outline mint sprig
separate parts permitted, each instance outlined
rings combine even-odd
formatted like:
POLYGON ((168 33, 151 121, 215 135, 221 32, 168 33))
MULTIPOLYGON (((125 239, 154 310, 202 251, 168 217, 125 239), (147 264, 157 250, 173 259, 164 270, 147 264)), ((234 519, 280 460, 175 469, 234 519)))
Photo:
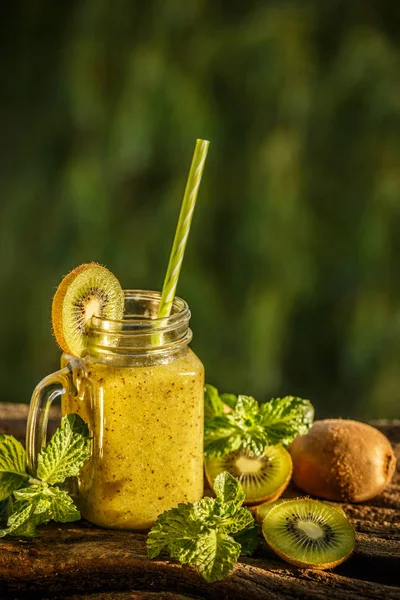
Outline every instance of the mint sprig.
POLYGON ((261 455, 267 445, 281 444, 285 447, 289 446, 296 436, 306 434, 312 424, 314 416, 314 410, 312 404, 307 400, 291 396, 273 399, 261 405, 253 398, 249 396, 238 396, 235 404, 231 395, 219 395, 217 389, 207 385, 205 391, 205 420, 204 451, 206 456, 211 457, 222 456, 234 451, 243 450, 248 451, 256 455, 261 455), (229 403, 230 412, 227 411, 225 398, 229 398, 229 403))
MULTIPOLYGON (((214 480, 215 499, 206 497, 195 503, 178 504, 178 507, 162 513, 148 535, 147 545, 149 558, 156 558, 164 548, 169 552, 170 556, 184 564, 194 564, 207 582, 211 582, 219 580, 226 576, 232 569, 242 551, 242 547, 238 540, 241 532, 249 531, 254 525, 254 520, 250 510, 241 506, 245 496, 239 481, 225 471, 214 480)), ((253 544, 249 544, 247 539, 245 551, 249 552, 256 547, 254 543, 254 530, 252 534, 253 544)))
POLYGON ((13 492, 24 484, 29 478, 26 467, 26 453, 21 443, 12 436, 8 435, 0 435, 0 501, 7 499, 13 492))
POLYGON ((42 451, 38 457, 37 477, 43 481, 52 484, 62 482, 69 477, 78 476, 81 468, 86 460, 90 447, 89 433, 87 424, 76 414, 71 414, 62 420, 61 428, 56 431, 49 443, 42 451))
POLYGON ((88 427, 78 414, 71 414, 62 418, 61 425, 45 448, 39 453, 36 477, 32 478, 27 470, 25 449, 13 436, 0 436, 0 500, 2 500, 3 517, 6 509, 8 513, 5 527, 0 530, 0 538, 6 535, 32 537, 36 535, 36 526, 47 523, 51 520, 64 523, 79 520, 80 515, 67 491, 60 489, 55 483, 63 483, 67 477, 76 476, 90 455, 90 441, 88 427))

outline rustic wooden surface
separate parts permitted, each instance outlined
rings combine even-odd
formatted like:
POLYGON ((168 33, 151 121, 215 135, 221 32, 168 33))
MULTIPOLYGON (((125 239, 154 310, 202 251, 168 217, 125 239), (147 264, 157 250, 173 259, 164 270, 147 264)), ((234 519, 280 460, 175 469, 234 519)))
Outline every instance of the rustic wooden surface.
MULTIPOLYGON (((280 560, 263 544, 255 557, 241 559, 230 576, 221 582, 207 584, 192 567, 179 565, 165 556, 160 560, 149 561, 146 555, 146 534, 99 529, 85 522, 62 526, 55 524, 41 528, 39 537, 34 540, 1 540, 0 545, 0 600, 48 599, 89 600, 158 600, 217 599, 242 600, 311 599, 347 599, 400 600, 400 463, 392 483, 382 495, 366 503, 355 505, 341 504, 357 530, 357 547, 351 558, 333 571, 315 571, 293 567, 280 560)), ((23 405, 0 405, 0 433, 10 433, 23 440, 27 407, 23 405)), ((379 422, 374 424, 390 438, 399 459, 400 455, 400 422, 379 422)), ((51 415, 51 431, 57 426, 59 416, 56 408, 51 415)), ((300 493, 292 487, 286 494, 292 496, 300 493)))

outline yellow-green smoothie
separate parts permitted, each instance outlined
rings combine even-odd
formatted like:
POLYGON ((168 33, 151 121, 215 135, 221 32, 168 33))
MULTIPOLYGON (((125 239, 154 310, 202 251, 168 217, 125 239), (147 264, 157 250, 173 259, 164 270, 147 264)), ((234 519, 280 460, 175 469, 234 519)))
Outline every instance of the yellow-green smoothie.
POLYGON ((79 478, 77 504, 83 516, 94 523, 105 527, 135 529, 150 528, 155 522, 158 515, 182 502, 198 501, 203 495, 203 405, 204 371, 202 363, 188 347, 165 363, 146 366, 113 366, 85 358, 77 372, 81 392, 78 397, 64 396, 62 404, 63 415, 76 412, 88 423, 93 439, 93 450, 91 459, 84 467, 79 478))

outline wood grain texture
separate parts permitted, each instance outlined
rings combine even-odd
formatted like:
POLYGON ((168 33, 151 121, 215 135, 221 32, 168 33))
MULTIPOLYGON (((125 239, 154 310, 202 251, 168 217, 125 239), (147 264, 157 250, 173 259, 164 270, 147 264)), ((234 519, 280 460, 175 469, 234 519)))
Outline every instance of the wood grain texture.
MULTIPOLYGON (((400 476, 399 465, 392 483, 382 495, 367 503, 353 505, 341 504, 357 531, 357 547, 351 558, 331 572, 295 568, 280 560, 263 544, 255 557, 241 559, 230 576, 223 581, 208 585, 192 567, 180 565, 164 556, 159 560, 149 561, 146 555, 146 535, 142 533, 126 532, 101 529, 84 522, 62 526, 51 524, 40 529, 40 536, 34 540, 25 541, 4 539, 0 543, 0 600, 38 598, 56 600, 184 600, 192 598, 242 600, 311 599, 347 599, 400 600, 400 476)), ((0 406, 0 427, 13 433, 13 414, 20 420, 26 418, 26 408, 9 409, 5 419, 4 406, 0 406)), ((375 423, 391 440, 398 458, 400 454, 400 424, 375 423)), ((287 492, 290 497, 300 495, 299 491, 292 487, 287 492)), ((53 415, 54 426, 58 417, 56 410, 53 415)))

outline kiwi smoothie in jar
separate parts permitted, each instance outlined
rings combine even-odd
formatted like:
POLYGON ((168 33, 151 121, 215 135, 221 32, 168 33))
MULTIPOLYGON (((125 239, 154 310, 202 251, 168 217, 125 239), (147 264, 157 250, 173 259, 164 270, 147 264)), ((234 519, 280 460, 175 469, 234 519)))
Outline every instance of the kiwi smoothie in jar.
MULTIPOLYGON (((155 292, 125 292, 125 315, 122 320, 109 320, 93 316, 88 336, 86 356, 76 360, 73 372, 76 394, 63 396, 62 414, 77 413, 88 423, 93 439, 92 457, 82 470, 78 480, 76 501, 83 517, 100 526, 116 528, 137 529, 149 528, 154 524, 159 514, 184 502, 198 501, 203 495, 203 417, 204 371, 202 363, 187 346, 192 336, 189 326, 190 313, 187 304, 179 298, 175 298, 170 317, 162 319, 156 319, 160 295, 155 292)), ((70 362, 71 357, 63 354, 62 367, 70 362)))
POLYGON ((37 385, 32 397, 27 428, 27 459, 29 471, 36 474, 39 453, 45 442, 49 407, 57 396, 62 395, 62 415, 77 413, 88 425, 92 440, 91 456, 81 470, 74 487, 74 499, 83 516, 95 524, 112 528, 145 529, 153 526, 159 514, 182 503, 198 501, 203 495, 203 431, 204 371, 202 363, 188 347, 193 335, 189 327, 190 312, 187 304, 175 295, 192 218, 209 144, 208 140, 197 140, 182 204, 162 292, 123 291, 116 277, 107 269, 96 263, 88 263, 76 268, 62 280, 53 299, 52 321, 55 338, 63 352, 61 370, 48 376, 37 385))

